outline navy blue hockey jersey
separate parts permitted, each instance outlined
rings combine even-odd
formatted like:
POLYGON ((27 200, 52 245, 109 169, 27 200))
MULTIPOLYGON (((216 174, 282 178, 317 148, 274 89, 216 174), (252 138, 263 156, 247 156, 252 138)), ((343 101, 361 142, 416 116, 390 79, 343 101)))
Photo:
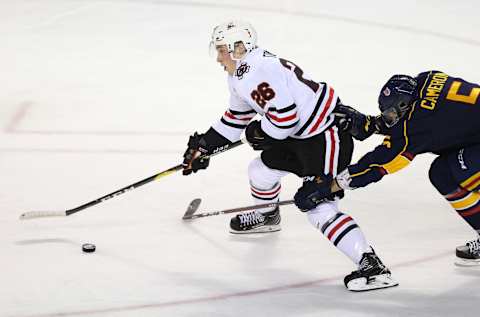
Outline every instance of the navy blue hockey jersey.
POLYGON ((384 131, 386 136, 382 144, 362 157, 357 164, 347 167, 352 178, 350 186, 354 188, 363 187, 373 182, 379 181, 384 175, 393 173, 407 166, 417 154, 430 152, 438 155, 462 148, 472 144, 480 144, 480 86, 438 71, 421 72, 417 77, 417 97, 410 111, 394 126, 384 131))

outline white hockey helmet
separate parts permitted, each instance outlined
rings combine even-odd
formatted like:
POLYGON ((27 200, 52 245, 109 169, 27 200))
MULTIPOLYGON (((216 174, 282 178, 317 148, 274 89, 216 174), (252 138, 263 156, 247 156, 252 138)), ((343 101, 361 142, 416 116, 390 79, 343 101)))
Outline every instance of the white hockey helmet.
POLYGON ((215 55, 216 47, 222 45, 226 45, 229 53, 232 55, 232 59, 236 59, 237 60, 243 57, 235 57, 233 53, 235 49, 235 43, 242 42, 247 52, 250 52, 257 47, 257 34, 255 30, 251 24, 247 22, 243 21, 235 20, 237 21, 230 21, 219 25, 215 27, 212 34, 212 38, 210 44, 210 51, 211 55, 215 55))

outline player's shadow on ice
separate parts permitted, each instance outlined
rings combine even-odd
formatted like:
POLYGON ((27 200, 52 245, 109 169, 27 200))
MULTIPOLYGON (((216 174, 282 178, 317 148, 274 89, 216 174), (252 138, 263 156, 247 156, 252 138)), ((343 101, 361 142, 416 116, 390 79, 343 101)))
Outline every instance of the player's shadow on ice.
POLYGON ((57 238, 48 238, 44 239, 34 239, 22 240, 14 242, 14 244, 19 245, 25 245, 44 244, 72 244, 76 245, 77 243, 73 241, 67 239, 57 238))
POLYGON ((469 276, 480 277, 480 271, 479 269, 480 267, 455 267, 455 273, 466 276, 469 276))

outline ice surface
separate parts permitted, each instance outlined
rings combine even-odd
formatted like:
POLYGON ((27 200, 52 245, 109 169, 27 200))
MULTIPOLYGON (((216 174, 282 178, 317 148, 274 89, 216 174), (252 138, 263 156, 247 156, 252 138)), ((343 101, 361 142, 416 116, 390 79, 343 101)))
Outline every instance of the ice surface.
MULTIPOLYGON (((77 206, 178 164, 190 133, 204 130, 225 111, 228 95, 224 72, 207 53, 212 26, 229 18, 249 19, 257 28, 261 46, 295 62, 316 79, 331 83, 346 104, 354 105, 364 112, 375 113, 378 89, 391 74, 438 69, 480 83, 479 2, 474 0, 454 1, 277 1, 42 0, 0 1, 0 233, 0 317, 49 316, 469 316, 478 316, 480 270, 454 267, 454 248, 472 238, 474 234, 430 185, 427 178, 431 156, 419 156, 408 169, 366 189, 351 192, 341 206, 355 218, 401 285, 397 288, 361 294, 350 293, 343 287, 342 278, 355 267, 310 225, 303 214, 292 207, 283 207, 283 230, 279 233, 246 237, 228 234, 229 216, 209 217, 186 223, 180 220, 190 200, 202 197, 201 212, 251 205, 246 172, 249 160, 258 155, 245 145, 213 158, 209 170, 186 178, 177 173, 66 218, 19 221, 18 216, 26 210, 61 210, 77 206), (98 251, 87 255, 80 250, 83 243, 95 243, 98 251)), ((290 199, 300 183, 296 176, 284 179, 282 199, 290 199)), ((378 137, 357 146, 355 159, 380 141, 378 137)))

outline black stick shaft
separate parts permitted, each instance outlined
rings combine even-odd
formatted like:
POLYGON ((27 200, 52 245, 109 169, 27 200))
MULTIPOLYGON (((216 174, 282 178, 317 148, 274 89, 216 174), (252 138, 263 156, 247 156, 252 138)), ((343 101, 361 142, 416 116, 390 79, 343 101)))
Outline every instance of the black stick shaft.
POLYGON ((91 201, 75 208, 66 210, 66 214, 67 216, 90 207, 98 204, 105 201, 113 198, 134 189, 151 182, 157 179, 168 175, 182 169, 182 165, 178 165, 174 167, 144 179, 133 184, 129 185, 111 193, 91 201))
MULTIPOLYGON (((132 184, 106 195, 74 208, 66 210, 65 214, 67 216, 77 212, 93 206, 110 199, 125 193, 146 184, 171 174, 175 172, 183 169, 182 165, 180 164, 178 165, 156 174, 132 184)), ((234 148, 244 143, 244 140, 240 140, 233 143, 216 149, 210 156, 214 156, 221 153, 234 148)))

